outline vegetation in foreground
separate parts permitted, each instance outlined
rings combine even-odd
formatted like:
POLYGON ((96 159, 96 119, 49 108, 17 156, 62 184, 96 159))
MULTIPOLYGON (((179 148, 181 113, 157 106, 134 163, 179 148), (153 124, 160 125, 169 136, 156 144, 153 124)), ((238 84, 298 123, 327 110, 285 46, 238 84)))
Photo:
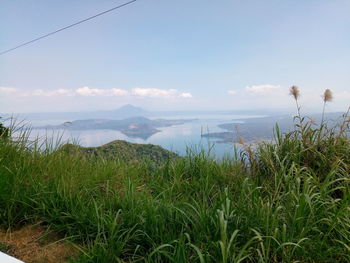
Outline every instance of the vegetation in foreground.
POLYGON ((131 143, 126 141, 120 140, 116 140, 101 146, 97 147, 82 147, 78 145, 72 144, 65 144, 59 149, 71 155, 78 155, 83 158, 89 159, 93 161, 98 161, 99 159, 108 160, 119 160, 128 162, 132 161, 137 162, 148 161, 153 163, 157 165, 164 163, 166 161, 177 158, 178 155, 163 148, 157 145, 149 144, 141 144, 131 143))
MULTIPOLYGON (((40 151, 36 145, 29 145, 25 134, 16 141, 0 139, 0 224, 6 229, 39 222, 64 237, 78 247, 81 253, 72 262, 284 262, 350 262, 350 142, 347 136, 350 120, 347 113, 338 127, 329 128, 324 120, 318 127, 299 115, 295 118, 296 124, 294 132, 282 135, 277 126, 275 143, 261 143, 255 150, 245 144, 245 150, 232 159, 226 159, 218 162, 203 152, 195 153, 191 152, 185 157, 166 161, 156 168, 148 161, 131 162, 101 158, 94 161, 63 151, 40 151)), ((292 89, 292 94, 298 104, 299 90, 292 89)))

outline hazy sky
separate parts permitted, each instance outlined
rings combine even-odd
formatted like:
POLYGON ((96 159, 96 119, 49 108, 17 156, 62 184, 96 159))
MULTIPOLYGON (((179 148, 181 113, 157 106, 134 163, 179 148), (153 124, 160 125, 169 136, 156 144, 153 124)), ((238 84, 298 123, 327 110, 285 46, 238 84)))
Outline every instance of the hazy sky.
MULTIPOLYGON (((302 104, 306 110, 321 110, 321 94, 326 87, 335 92, 334 102, 329 105, 329 111, 344 110, 350 105, 350 0, 139 0, 133 4, 4 55, 0 56, 0 112, 78 111, 83 110, 114 109, 128 103, 150 109, 258 109, 266 108, 285 109, 295 106, 288 94, 288 87, 295 84, 302 88, 302 104)), ((0 5, 0 52, 29 40, 125 2, 120 0, 55 0, 1 0, 0 5)))

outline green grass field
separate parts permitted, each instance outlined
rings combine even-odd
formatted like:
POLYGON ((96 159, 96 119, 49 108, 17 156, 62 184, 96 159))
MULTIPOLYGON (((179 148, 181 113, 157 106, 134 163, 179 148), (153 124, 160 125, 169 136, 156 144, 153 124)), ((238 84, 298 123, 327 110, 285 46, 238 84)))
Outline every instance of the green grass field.
POLYGON ((82 158, 80 154, 56 150, 39 151, 38 141, 29 145, 26 132, 15 141, 3 137, 0 141, 0 224, 3 229, 15 229, 21 226, 38 222, 60 234, 80 249, 80 255, 71 262, 243 262, 350 262, 350 144, 347 134, 349 127, 349 116, 345 115, 343 122, 331 129, 324 122, 319 128, 297 116, 295 130, 289 134, 281 135, 276 127, 276 143, 261 143, 256 149, 244 144, 245 149, 234 158, 217 161, 203 152, 189 152, 187 157, 168 160, 156 166, 150 161, 129 161, 101 157, 93 160, 82 158))

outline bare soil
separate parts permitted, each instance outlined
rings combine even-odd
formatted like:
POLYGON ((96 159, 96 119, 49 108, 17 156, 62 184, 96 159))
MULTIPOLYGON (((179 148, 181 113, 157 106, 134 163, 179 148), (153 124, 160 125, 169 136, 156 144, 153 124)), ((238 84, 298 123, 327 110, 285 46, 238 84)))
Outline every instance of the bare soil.
POLYGON ((71 245, 64 241, 55 234, 49 231, 42 226, 38 225, 28 225, 20 229, 8 232, 0 230, 0 249, 1 251, 27 263, 61 263, 68 262, 69 257, 73 257, 78 254, 78 250, 71 245))

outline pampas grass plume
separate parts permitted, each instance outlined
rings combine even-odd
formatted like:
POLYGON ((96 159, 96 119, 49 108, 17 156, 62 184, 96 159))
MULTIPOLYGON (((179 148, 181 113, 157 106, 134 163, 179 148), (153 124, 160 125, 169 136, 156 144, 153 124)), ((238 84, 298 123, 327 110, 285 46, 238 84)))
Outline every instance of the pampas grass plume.
POLYGON ((333 95, 331 90, 330 89, 326 89, 323 95, 323 99, 325 103, 327 102, 331 102, 333 98, 333 95))
POLYGON ((296 86, 292 86, 290 89, 290 95, 292 95, 296 101, 297 99, 298 101, 298 99, 300 96, 300 91, 298 87, 296 86))

